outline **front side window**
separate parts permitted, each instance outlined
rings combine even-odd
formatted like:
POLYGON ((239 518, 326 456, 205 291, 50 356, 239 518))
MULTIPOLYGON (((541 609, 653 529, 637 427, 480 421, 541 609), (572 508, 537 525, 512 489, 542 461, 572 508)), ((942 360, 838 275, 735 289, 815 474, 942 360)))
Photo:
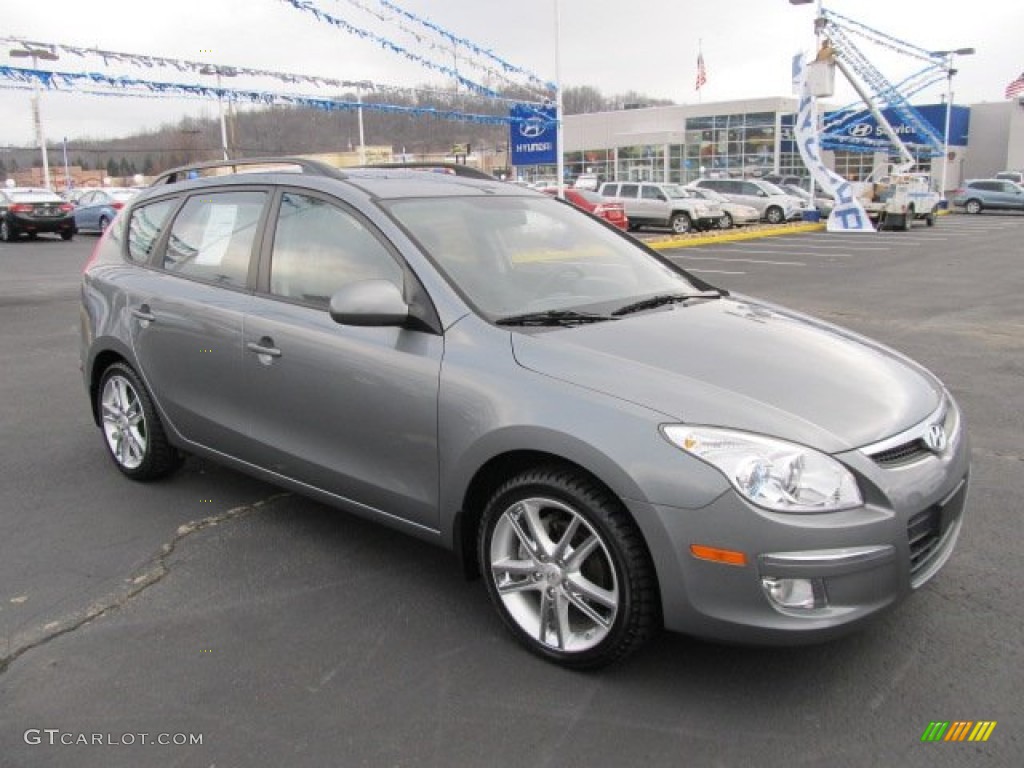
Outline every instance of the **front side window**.
POLYGON ((403 269, 381 241, 353 214, 321 198, 290 192, 283 195, 274 236, 270 278, 270 292, 274 295, 300 302, 327 307, 331 296, 342 287, 353 282, 377 278, 389 280, 401 289, 403 285, 403 269))
POLYGON ((256 230, 267 196, 263 191, 231 191, 195 195, 189 199, 173 223, 162 265, 167 271, 218 284, 245 288, 247 280, 256 230))
POLYGON ((646 186, 642 188, 642 198, 646 200, 656 200, 658 201, 665 200, 665 197, 657 187, 646 186))

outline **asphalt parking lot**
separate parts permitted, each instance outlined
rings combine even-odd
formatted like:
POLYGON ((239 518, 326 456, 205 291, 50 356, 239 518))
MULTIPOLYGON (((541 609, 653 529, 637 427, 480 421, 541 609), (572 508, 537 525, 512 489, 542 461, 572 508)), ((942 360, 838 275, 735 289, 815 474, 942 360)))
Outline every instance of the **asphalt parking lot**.
POLYGON ((0 768, 155 766, 706 766, 1017 766, 1024 760, 1024 564, 1020 499, 1024 490, 1024 215, 950 215, 933 228, 855 236, 815 232, 662 251, 710 283, 802 310, 879 339, 923 363, 942 378, 965 410, 974 450, 972 487, 963 537, 946 569, 912 598, 864 632, 826 645, 789 649, 736 648, 665 634, 626 663, 598 673, 579 674, 558 669, 525 653, 506 634, 479 583, 465 582, 453 558, 441 550, 193 458, 170 480, 147 486, 125 481, 110 464, 89 413, 78 370, 77 280, 95 237, 0 244, 0 350, 7 361, 0 382, 4 500, 0 518, 0 768), (988 742, 923 743, 920 738, 931 721, 996 721, 988 742))

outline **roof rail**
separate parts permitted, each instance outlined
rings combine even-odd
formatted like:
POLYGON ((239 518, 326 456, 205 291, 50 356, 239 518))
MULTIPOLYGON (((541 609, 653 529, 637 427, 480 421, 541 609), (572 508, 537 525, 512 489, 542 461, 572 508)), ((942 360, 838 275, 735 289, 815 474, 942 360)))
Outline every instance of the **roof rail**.
POLYGON ((378 163, 355 166, 352 168, 373 169, 401 169, 440 172, 470 178, 494 181, 499 181, 496 177, 481 170, 462 164, 444 162, 414 161, 416 162, 392 163, 378 163))
POLYGON ((289 156, 282 157, 269 157, 214 161, 185 165, 166 171, 155 178, 151 186, 170 184, 189 179, 236 174, 268 172, 287 173, 299 173, 322 176, 332 176, 336 178, 344 178, 344 173, 337 168, 326 163, 308 158, 289 156))

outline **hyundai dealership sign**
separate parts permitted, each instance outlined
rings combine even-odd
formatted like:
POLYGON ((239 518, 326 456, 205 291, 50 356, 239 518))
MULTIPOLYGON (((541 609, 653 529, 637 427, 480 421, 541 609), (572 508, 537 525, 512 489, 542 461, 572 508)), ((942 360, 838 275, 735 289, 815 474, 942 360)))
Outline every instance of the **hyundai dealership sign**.
POLYGON ((555 107, 542 107, 531 105, 514 105, 511 110, 511 118, 509 142, 511 154, 510 162, 514 166, 557 164, 556 138, 557 128, 557 116, 555 107))
MULTIPOLYGON (((875 140, 888 141, 888 137, 868 109, 849 114, 849 115, 833 125, 834 121, 838 120, 840 113, 826 113, 824 119, 828 137, 840 143, 844 140, 875 140)), ((950 112, 950 129, 948 142, 950 146, 966 146, 969 126, 970 108, 954 105, 950 112)), ((898 137, 908 144, 928 144, 926 137, 917 138, 917 127, 903 120, 892 108, 881 111, 898 137)), ((920 115, 932 128, 941 140, 945 133, 946 105, 941 104, 914 107, 920 115)))

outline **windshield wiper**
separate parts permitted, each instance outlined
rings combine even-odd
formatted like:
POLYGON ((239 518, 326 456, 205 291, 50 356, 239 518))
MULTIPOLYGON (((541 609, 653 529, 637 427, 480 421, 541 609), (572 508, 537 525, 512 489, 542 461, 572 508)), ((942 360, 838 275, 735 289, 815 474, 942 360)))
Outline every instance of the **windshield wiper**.
POLYGON ((609 315, 589 313, 583 313, 570 310, 550 310, 503 317, 494 322, 499 325, 546 326, 568 326, 613 320, 618 319, 609 315))
POLYGON ((612 312, 612 316, 620 316, 643 310, 670 304, 683 302, 694 299, 717 299, 723 295, 718 291, 702 291, 693 293, 679 294, 666 294, 650 297, 624 306, 612 312))

